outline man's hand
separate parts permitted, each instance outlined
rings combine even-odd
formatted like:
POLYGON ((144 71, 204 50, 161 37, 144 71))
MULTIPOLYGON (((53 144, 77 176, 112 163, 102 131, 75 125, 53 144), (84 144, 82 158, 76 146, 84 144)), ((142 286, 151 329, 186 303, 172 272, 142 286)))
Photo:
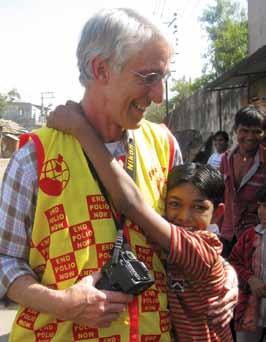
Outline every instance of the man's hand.
POLYGON ((257 297, 261 297, 265 296, 265 286, 264 282, 260 279, 254 276, 251 276, 248 281, 248 283, 250 287, 252 294, 257 297))
POLYGON ((63 291, 62 303, 62 307, 59 308, 57 318, 65 320, 70 320, 81 325, 88 325, 91 327, 107 327, 120 316, 118 315, 125 310, 128 303, 132 302, 132 296, 124 294, 120 292, 106 291, 101 291, 95 288, 96 283, 100 277, 100 273, 96 272, 89 276, 85 277, 79 282, 71 287, 63 291))
POLYGON ((221 327, 225 327, 226 325, 230 323, 230 322, 233 317, 233 311, 238 299, 238 288, 234 288, 226 291, 224 297, 209 305, 208 315, 210 320, 211 320, 214 325, 221 325, 221 327))
POLYGON ((224 261, 225 279, 223 295, 220 299, 213 303, 209 304, 208 315, 210 319, 214 325, 219 325, 223 327, 230 323, 231 319, 233 318, 233 314, 234 308, 237 303, 238 299, 238 282, 236 273, 232 266, 228 262, 224 261))
POLYGON ((47 127, 57 129, 69 134, 76 135, 79 131, 86 123, 86 118, 83 116, 81 106, 77 103, 71 101, 67 101, 66 105, 60 105, 55 108, 55 110, 50 112, 47 118, 47 127))

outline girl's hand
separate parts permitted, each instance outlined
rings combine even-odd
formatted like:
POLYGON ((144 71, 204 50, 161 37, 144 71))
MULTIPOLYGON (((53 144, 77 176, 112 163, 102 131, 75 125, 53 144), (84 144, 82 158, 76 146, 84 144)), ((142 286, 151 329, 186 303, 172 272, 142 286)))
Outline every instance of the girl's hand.
POLYGON ((87 121, 83 114, 81 107, 79 104, 71 101, 67 101, 66 105, 60 105, 56 107, 54 111, 51 111, 47 119, 47 127, 56 129, 72 135, 77 136, 81 128, 85 125, 87 121))

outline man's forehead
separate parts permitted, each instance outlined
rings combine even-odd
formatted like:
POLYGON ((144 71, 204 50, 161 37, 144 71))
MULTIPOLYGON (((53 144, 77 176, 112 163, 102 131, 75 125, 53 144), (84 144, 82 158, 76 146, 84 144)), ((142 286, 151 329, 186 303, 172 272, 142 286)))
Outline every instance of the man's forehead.
POLYGON ((252 129, 262 129, 262 125, 258 125, 260 124, 256 125, 252 124, 251 125, 243 124, 239 124, 237 128, 252 129))
POLYGON ((137 51, 130 56, 127 65, 135 65, 140 67, 143 71, 154 72, 159 71, 166 68, 170 62, 171 55, 169 47, 166 43, 155 43, 152 42, 145 44, 141 50, 137 51))

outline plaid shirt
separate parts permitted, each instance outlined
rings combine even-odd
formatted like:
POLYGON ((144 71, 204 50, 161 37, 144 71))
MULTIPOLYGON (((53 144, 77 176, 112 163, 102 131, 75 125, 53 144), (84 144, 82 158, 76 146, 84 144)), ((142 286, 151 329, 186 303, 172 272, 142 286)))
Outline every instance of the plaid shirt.
MULTIPOLYGON (((29 274, 36 278, 36 276, 28 265, 29 249, 34 218, 37 198, 38 185, 37 168, 37 157, 34 144, 30 142, 16 152, 15 152, 6 170, 2 185, 0 201, 0 298, 5 295, 9 287, 15 279, 21 276, 29 274)), ((106 144, 106 146, 115 158, 119 158, 126 155, 126 150, 127 142, 131 135, 129 130, 122 141, 106 144)), ((174 146, 175 150, 174 161, 174 165, 182 164, 182 155, 177 141, 174 138, 174 146)))

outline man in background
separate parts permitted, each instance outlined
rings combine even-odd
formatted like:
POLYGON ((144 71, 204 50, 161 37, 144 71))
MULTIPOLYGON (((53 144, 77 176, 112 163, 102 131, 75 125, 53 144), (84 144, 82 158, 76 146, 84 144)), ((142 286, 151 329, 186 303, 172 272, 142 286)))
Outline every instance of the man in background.
POLYGON ((223 131, 218 131, 214 134, 213 139, 213 144, 215 151, 209 158, 207 162, 207 164, 219 169, 220 167, 221 159, 224 152, 228 149, 229 139, 227 132, 223 131))

